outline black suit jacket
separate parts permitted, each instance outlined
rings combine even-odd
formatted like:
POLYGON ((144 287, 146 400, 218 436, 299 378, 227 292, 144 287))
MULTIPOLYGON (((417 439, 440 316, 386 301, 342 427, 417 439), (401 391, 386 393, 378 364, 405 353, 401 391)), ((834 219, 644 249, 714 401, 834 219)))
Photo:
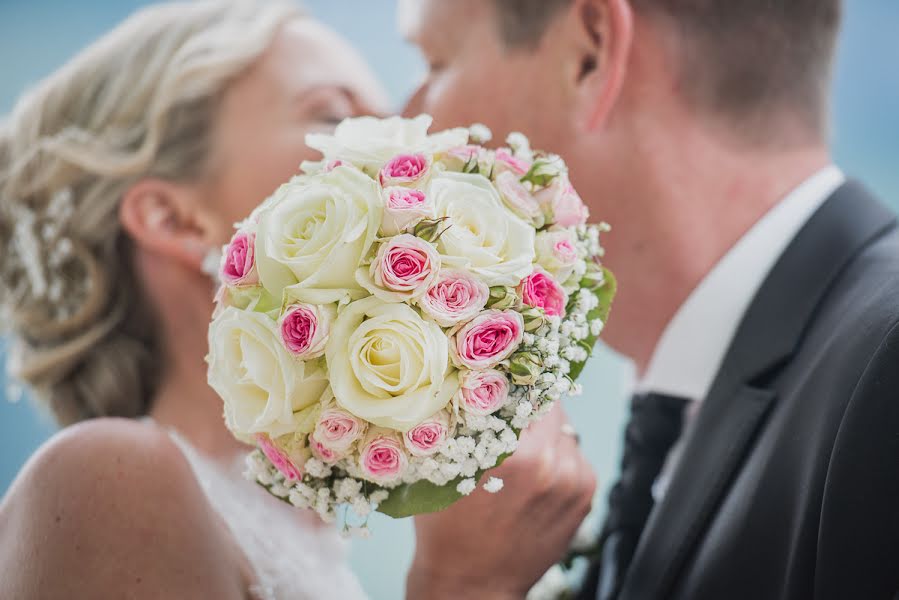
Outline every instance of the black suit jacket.
POLYGON ((686 439, 682 455, 664 498, 652 511, 624 580, 619 600, 856 600, 893 599, 899 587, 899 235, 893 214, 871 197, 860 184, 849 182, 828 199, 798 234, 767 278, 743 320, 714 383, 686 439))

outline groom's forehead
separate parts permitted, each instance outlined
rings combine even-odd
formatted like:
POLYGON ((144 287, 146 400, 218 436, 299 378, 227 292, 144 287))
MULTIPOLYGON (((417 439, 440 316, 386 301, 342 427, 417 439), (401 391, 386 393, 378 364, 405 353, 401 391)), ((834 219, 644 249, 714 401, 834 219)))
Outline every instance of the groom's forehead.
POLYGON ((470 23, 473 18, 482 19, 488 16, 484 9, 489 0, 398 0, 398 23, 401 35, 413 43, 420 44, 426 41, 438 41, 442 44, 453 44, 460 40, 466 32, 465 23, 470 23))

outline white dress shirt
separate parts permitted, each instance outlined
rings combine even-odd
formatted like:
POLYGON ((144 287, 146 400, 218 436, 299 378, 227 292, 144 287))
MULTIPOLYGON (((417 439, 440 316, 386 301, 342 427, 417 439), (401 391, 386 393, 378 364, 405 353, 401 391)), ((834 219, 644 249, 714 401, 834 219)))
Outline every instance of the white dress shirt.
MULTIPOLYGON (((707 395, 740 323, 750 304, 769 273, 793 239, 808 220, 834 191, 844 183, 845 177, 838 167, 830 166, 814 174, 768 211, 727 253, 704 278, 678 310, 667 326, 657 344, 644 377, 637 384, 637 392, 654 392, 685 398, 691 401, 685 413, 684 432, 689 427, 702 401, 707 395)), ((653 490, 657 500, 664 494, 670 474, 679 457, 682 445, 680 440, 672 450, 653 490)))

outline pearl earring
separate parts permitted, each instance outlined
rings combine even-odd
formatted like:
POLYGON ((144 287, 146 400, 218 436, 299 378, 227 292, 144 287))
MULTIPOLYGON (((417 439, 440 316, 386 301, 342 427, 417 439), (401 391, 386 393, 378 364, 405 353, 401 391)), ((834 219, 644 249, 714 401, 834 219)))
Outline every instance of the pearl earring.
POLYGON ((201 268, 203 272, 209 276, 214 282, 219 283, 220 281, 220 269, 222 257, 222 251, 217 248, 210 248, 204 257, 201 268))

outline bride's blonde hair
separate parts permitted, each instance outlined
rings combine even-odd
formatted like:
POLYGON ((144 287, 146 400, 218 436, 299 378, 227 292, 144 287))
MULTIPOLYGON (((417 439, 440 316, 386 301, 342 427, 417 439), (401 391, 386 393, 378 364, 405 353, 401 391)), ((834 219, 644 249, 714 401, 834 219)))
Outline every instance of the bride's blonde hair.
POLYGON ((137 416, 147 413, 161 365, 154 316, 132 272, 130 245, 120 227, 117 212, 122 194, 140 178, 155 177, 184 182, 200 177, 208 167, 217 105, 229 83, 267 50, 280 26, 300 13, 289 1, 208 0, 156 5, 140 11, 92 45, 20 99, 9 119, 0 126, 0 297, 3 324, 9 336, 8 375, 28 385, 62 425, 97 416, 137 416))

